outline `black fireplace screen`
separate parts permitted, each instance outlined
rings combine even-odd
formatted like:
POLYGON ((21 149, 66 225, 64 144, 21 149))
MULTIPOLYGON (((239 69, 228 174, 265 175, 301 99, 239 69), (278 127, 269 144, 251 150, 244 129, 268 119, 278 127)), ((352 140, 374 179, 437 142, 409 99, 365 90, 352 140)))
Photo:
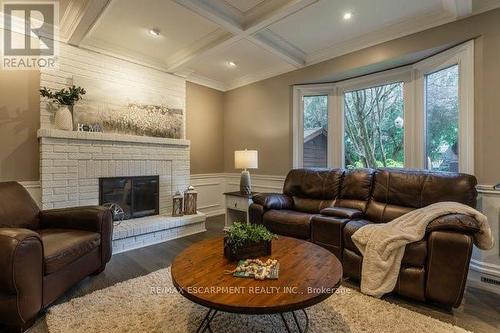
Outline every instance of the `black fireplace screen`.
POLYGON ((138 177, 121 177, 99 178, 99 204, 102 205, 108 203, 118 204, 123 210, 125 214, 125 219, 135 218, 159 214, 159 176, 142 176, 138 177))

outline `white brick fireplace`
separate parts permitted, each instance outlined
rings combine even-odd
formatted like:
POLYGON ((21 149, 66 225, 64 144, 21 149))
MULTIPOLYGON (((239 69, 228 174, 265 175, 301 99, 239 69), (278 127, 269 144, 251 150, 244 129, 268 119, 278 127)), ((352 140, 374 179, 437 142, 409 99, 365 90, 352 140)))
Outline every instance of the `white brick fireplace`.
POLYGON ((170 139, 103 133, 74 132, 51 129, 39 129, 38 134, 40 142, 40 162, 41 203, 43 209, 58 208, 99 204, 99 177, 151 176, 159 175, 159 203, 160 215, 128 220, 115 228, 113 245, 115 253, 155 243, 205 230, 205 218, 203 214, 178 218, 171 218, 172 195, 178 190, 183 191, 188 187, 190 177, 189 140, 170 139))

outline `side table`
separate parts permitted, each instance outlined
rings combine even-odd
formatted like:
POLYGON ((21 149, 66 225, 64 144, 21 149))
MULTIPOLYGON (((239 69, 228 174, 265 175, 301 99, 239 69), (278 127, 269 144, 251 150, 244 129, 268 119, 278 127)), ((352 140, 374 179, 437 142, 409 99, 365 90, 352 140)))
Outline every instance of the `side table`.
POLYGON ((252 196, 258 192, 254 192, 250 195, 243 194, 238 191, 233 192, 228 192, 224 193, 225 197, 226 210, 226 214, 224 230, 228 230, 234 221, 241 222, 249 222, 249 215, 248 213, 249 207, 252 203, 252 196))

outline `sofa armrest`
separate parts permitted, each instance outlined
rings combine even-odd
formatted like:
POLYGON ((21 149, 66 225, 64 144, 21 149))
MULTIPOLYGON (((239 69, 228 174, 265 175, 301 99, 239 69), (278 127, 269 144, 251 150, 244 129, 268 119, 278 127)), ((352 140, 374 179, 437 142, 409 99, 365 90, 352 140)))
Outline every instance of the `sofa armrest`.
POLYGON ((343 230, 345 225, 351 220, 332 216, 316 215, 311 218, 311 241, 331 251, 342 263, 342 254, 344 245, 343 242, 343 230))
POLYGON ((263 224, 263 216, 265 212, 265 210, 263 206, 259 204, 253 203, 252 203, 249 208, 249 222, 255 224, 263 224))
POLYGON ((273 209, 277 210, 286 209, 293 209, 293 202, 292 198, 286 195, 278 193, 259 193, 252 197, 253 202, 262 206, 267 210, 273 209))
POLYGON ((361 210, 349 208, 337 207, 329 207, 321 210, 320 213, 323 215, 342 218, 351 219, 358 218, 363 216, 363 212, 361 210))
POLYGON ((435 231, 452 231, 459 232, 467 234, 474 234, 480 230, 478 223, 473 217, 467 215, 461 214, 449 214, 440 217, 434 220, 427 225, 426 232, 429 233, 435 231))
POLYGON ((427 254, 426 272, 425 295, 426 299, 450 307, 456 307, 460 306, 462 300, 468 273, 473 244, 473 237, 462 232, 458 232, 446 230, 437 230, 429 233, 427 238, 428 256, 427 254))
POLYGON ((15 228, 0 228, 0 293, 2 296, 0 299, 0 322, 9 325, 13 325, 22 326, 35 317, 42 307, 43 253, 43 246, 39 236, 36 232, 27 229, 15 228))
POLYGON ((110 210, 101 206, 85 206, 79 207, 57 209, 45 210, 40 213, 40 227, 43 229, 57 228, 82 230, 96 232, 101 232, 105 224, 112 223, 112 216, 110 210))

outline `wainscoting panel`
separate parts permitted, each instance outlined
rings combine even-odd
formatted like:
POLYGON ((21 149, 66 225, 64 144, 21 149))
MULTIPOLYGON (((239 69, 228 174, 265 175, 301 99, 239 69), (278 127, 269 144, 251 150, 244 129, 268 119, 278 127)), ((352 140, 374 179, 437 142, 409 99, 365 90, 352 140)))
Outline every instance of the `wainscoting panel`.
MULTIPOLYGON (((197 174, 191 175, 191 184, 195 187, 198 192, 198 209, 209 216, 213 216, 220 215, 225 213, 225 201, 223 192, 238 191, 239 189, 240 174, 234 173, 213 173, 211 174, 197 174)), ((251 177, 253 190, 257 192, 276 192, 281 193, 285 176, 252 175, 251 177)))
POLYGON ((478 209, 484 213, 487 217, 495 240, 495 245, 492 250, 484 251, 480 250, 474 247, 472 257, 468 280, 469 285, 494 292, 500 294, 500 230, 499 226, 500 222, 500 191, 493 190, 491 186, 486 186, 478 185, 479 196, 478 201, 478 209))
MULTIPOLYGON (((256 192, 274 192, 281 193, 283 188, 283 184, 286 176, 279 176, 257 175, 251 175, 252 186, 252 190, 256 192)), ((228 173, 225 175, 226 183, 226 191, 239 191, 240 178, 240 174, 234 173, 228 173)))
POLYGON ((225 213, 223 192, 225 192, 225 179, 223 173, 217 174, 199 174, 191 175, 191 185, 194 186, 198 193, 198 210, 210 216, 221 215, 225 213))

